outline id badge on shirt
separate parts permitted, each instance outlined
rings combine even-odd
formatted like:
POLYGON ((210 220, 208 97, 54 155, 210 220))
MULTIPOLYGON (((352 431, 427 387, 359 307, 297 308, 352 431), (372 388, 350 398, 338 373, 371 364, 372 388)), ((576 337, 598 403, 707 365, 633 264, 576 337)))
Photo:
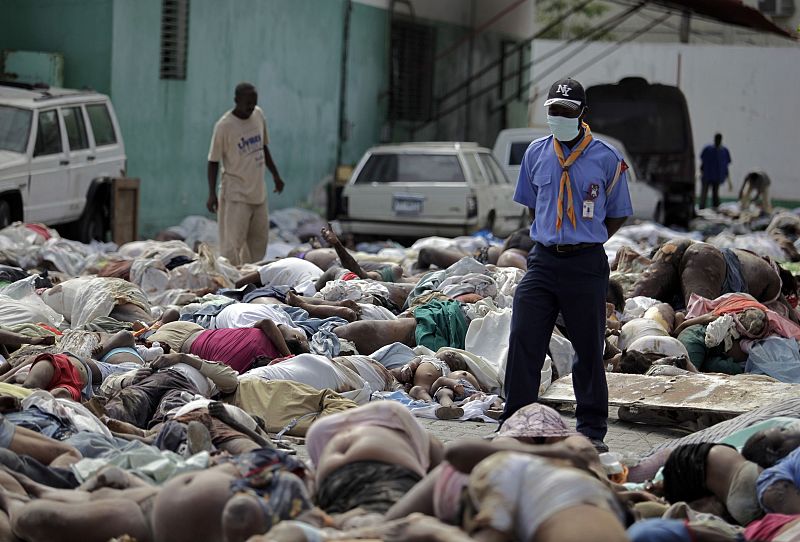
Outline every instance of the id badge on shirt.
POLYGON ((591 200, 586 200, 583 202, 582 213, 582 218, 586 219, 590 219, 594 218, 595 202, 591 200))

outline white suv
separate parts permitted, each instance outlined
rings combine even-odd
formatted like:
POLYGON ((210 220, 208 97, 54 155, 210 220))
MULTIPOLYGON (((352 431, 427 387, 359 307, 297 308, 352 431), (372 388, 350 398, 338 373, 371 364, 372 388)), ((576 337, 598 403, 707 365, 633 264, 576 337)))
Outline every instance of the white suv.
POLYGON ((17 220, 52 225, 74 223, 74 236, 83 241, 102 239, 109 225, 111 178, 124 176, 126 161, 124 145, 113 108, 107 96, 90 91, 80 91, 0 82, 0 229, 17 220))
POLYGON ((525 222, 525 209, 513 201, 514 184, 509 181, 489 150, 472 143, 448 143, 407 143, 377 146, 368 150, 355 169, 342 195, 343 216, 339 217, 344 231, 356 234, 411 237, 439 235, 444 236, 464 235, 487 227, 499 236, 508 235, 525 222))

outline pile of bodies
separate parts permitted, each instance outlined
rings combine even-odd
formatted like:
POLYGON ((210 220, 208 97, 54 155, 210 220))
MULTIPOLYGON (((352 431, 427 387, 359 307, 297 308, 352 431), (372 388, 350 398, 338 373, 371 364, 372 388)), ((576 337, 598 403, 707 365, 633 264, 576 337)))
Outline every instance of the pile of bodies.
MULTIPOLYGON (((641 457, 598 454, 587 439, 570 430, 558 412, 539 403, 526 406, 506 421, 491 441, 463 439, 443 444, 420 423, 418 418, 494 422, 502 411, 504 372, 514 291, 523 275, 531 242, 525 230, 499 241, 489 236, 422 239, 406 250, 394 244, 372 244, 370 253, 348 250, 330 227, 323 227, 310 243, 279 246, 283 257, 235 269, 206 244, 177 227, 160 236, 164 241, 84 245, 66 240, 41 225, 14 224, 0 234, 0 540, 51 541, 307 541, 330 540, 641 541, 800 540, 800 399, 779 401, 662 445, 641 457), (297 443, 304 443, 308 461, 297 456, 297 443)), ((794 269, 800 218, 784 211, 770 220, 733 214, 703 217, 705 229, 734 224, 744 232, 732 241, 715 231, 690 236, 648 223, 625 227, 606 246, 614 270, 608 294, 606 358, 608 371, 641 375, 753 374, 783 382, 800 383, 800 330, 794 269), (759 220, 767 232, 752 232, 759 220)), ((541 391, 570 372, 575 356, 567 329, 557 323, 544 366, 541 391)))

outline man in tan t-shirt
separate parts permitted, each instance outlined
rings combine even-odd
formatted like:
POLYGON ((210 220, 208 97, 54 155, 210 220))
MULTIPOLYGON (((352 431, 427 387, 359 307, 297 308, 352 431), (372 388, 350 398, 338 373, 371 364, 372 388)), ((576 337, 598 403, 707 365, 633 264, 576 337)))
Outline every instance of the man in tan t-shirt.
POLYGON ((264 179, 265 167, 272 173, 276 193, 282 193, 284 184, 268 150, 269 136, 263 112, 257 105, 257 91, 251 83, 240 83, 235 90, 235 108, 225 113, 215 125, 208 157, 208 178, 209 194, 207 205, 209 212, 218 213, 220 247, 222 255, 228 258, 233 265, 255 262, 264 258, 268 242, 269 228, 267 195, 264 179), (220 162, 222 162, 222 177, 218 200, 216 193, 216 185, 220 162))

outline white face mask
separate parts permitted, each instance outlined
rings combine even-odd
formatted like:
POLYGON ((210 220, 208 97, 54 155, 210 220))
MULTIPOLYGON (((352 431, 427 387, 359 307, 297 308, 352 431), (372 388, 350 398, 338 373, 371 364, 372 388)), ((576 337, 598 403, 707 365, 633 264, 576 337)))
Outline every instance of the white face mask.
POLYGON ((551 131, 557 140, 564 142, 568 142, 577 138, 579 134, 579 118, 572 118, 557 116, 552 116, 548 114, 547 117, 547 123, 551 131))

